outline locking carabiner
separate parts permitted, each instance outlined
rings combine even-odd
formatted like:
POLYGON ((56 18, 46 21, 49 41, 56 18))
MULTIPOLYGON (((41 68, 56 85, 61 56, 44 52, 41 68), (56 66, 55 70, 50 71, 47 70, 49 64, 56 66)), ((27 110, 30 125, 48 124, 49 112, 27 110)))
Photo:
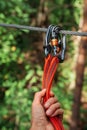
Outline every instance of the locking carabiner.
POLYGON ((51 25, 48 27, 48 29, 46 34, 45 43, 44 49, 45 53, 45 56, 49 56, 47 55, 51 53, 53 56, 57 56, 59 58, 60 62, 63 62, 64 60, 65 55, 66 41, 66 37, 63 33, 63 35, 60 35, 59 31, 63 29, 59 26, 51 25))

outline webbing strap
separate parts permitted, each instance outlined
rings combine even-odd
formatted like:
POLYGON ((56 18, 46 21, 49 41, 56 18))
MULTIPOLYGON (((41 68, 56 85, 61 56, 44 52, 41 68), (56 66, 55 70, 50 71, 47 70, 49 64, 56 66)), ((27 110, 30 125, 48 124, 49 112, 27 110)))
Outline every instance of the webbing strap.
MULTIPOLYGON (((49 54, 48 57, 45 58, 44 72, 43 75, 42 89, 45 88, 46 88, 46 96, 44 98, 44 103, 48 100, 50 96, 50 92, 52 84, 52 83, 54 76, 55 73, 58 65, 59 61, 57 57, 54 57, 49 54)), ((61 121, 58 117, 49 117, 49 119, 55 128, 55 130, 64 130, 64 128, 61 121)))

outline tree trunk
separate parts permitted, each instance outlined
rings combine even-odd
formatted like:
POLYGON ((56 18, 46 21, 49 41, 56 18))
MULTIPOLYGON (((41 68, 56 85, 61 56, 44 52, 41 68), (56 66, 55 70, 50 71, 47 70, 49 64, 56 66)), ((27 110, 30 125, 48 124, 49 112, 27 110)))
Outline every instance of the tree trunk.
POLYGON ((31 26, 48 26, 48 8, 46 4, 47 1, 48 3, 48 0, 40 0, 39 6, 37 7, 38 9, 37 15, 33 17, 31 22, 31 26))
MULTIPOLYGON (((76 80, 75 84, 74 99, 72 111, 72 114, 70 126, 70 130, 80 130, 79 126, 80 112, 80 105, 81 95, 83 84, 84 77, 85 63, 87 51, 87 37, 82 37, 80 42, 79 51, 77 62, 76 69, 76 80)), ((83 20, 82 31, 87 31, 87 0, 84 0, 83 16, 83 20)))

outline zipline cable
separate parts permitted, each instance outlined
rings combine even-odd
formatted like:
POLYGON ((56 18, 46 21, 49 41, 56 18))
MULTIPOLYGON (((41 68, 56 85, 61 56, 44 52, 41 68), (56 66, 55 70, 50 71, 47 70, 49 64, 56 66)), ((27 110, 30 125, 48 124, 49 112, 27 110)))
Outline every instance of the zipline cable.
MULTIPOLYGON (((24 29, 34 31, 36 31, 41 32, 39 31, 43 32, 47 32, 47 28, 36 27, 28 26, 23 25, 11 24, 0 23, 1 28, 2 27, 13 28, 20 29, 24 29)), ((70 35, 83 36, 87 36, 87 32, 83 32, 73 31, 64 30, 60 30, 59 33, 61 34, 70 35)))

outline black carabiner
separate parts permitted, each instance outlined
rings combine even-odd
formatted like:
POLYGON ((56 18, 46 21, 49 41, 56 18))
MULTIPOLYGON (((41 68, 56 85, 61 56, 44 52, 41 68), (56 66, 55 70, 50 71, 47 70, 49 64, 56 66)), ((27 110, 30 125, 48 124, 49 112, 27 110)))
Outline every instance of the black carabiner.
POLYGON ((59 58, 60 62, 63 62, 64 60, 65 55, 66 41, 66 36, 64 35, 60 35, 59 31, 63 29, 59 26, 51 25, 48 27, 48 29, 46 35, 45 41, 44 52, 45 50, 45 55, 48 56, 48 54, 52 53, 54 55, 52 56, 57 56, 59 58))

